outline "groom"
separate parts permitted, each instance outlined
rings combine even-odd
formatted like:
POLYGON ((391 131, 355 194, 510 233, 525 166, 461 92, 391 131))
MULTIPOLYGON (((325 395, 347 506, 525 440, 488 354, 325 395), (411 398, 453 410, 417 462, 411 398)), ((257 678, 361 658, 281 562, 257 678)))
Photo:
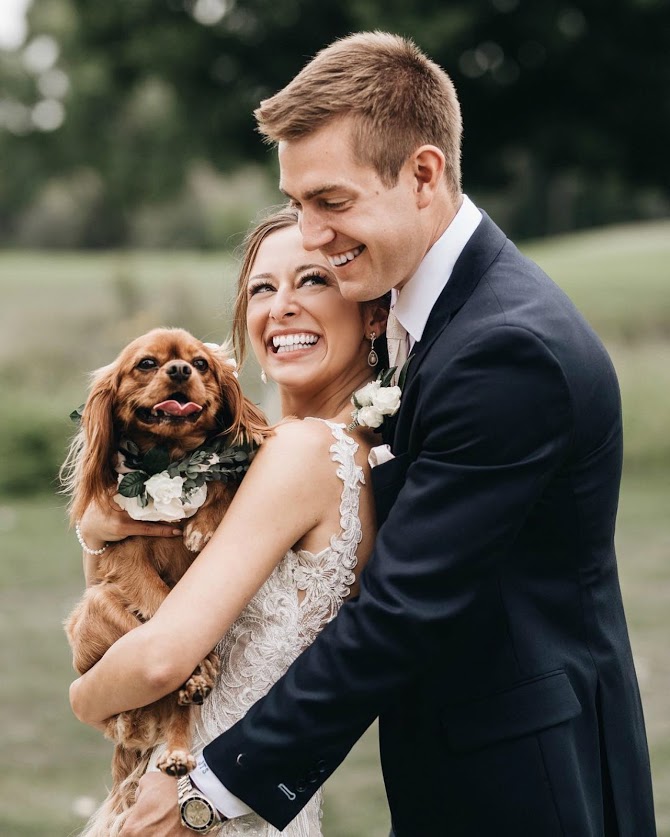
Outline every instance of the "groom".
MULTIPOLYGON (((239 723, 208 746, 192 781, 230 818, 252 809, 281 830, 291 821, 378 715, 383 769, 395 837, 511 835, 533 837, 650 837, 656 833, 644 724, 619 587, 613 541, 621 466, 621 415, 616 375, 600 341, 561 291, 460 191, 460 108, 449 77, 406 39, 381 33, 361 33, 336 42, 314 58, 288 86, 261 105, 256 115, 264 137, 278 144, 282 190, 300 210, 304 246, 328 256, 345 298, 367 300, 394 289, 394 315, 400 326, 400 350, 412 350, 401 405, 390 442, 395 457, 372 470, 380 528, 374 553, 362 575, 360 597, 347 604, 277 684, 239 723)), ((180 834, 175 807, 161 825, 124 831, 124 835, 180 834)), ((136 818, 152 795, 150 776, 141 790, 136 818)))

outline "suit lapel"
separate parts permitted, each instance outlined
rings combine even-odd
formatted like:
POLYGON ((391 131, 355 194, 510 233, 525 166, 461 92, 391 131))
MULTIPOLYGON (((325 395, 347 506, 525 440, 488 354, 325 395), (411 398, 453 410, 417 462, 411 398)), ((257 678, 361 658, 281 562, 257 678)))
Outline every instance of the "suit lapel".
MULTIPOLYGON (((486 213, 482 212, 482 220, 466 245, 456 262, 451 275, 429 315, 421 340, 415 344, 410 355, 410 361, 403 391, 407 391, 430 347, 474 291, 482 277, 499 254, 507 239, 503 232, 497 227, 486 213)), ((383 425, 383 439, 396 451, 396 430, 403 413, 403 403, 399 412, 383 425)))
POLYGON ((484 274, 500 252, 507 239, 503 232, 495 225, 486 213, 482 212, 482 220, 466 245, 455 264, 452 274, 431 311, 421 339, 413 348, 404 389, 410 384, 429 348, 451 319, 472 294, 484 274))

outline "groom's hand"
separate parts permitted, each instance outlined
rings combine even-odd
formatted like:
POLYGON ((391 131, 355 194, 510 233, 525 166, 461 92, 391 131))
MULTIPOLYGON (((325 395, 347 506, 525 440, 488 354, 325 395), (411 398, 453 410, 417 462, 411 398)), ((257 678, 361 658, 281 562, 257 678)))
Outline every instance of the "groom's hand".
POLYGON ((135 803, 119 837, 185 837, 194 833, 181 825, 177 802, 177 787, 175 779, 160 772, 148 772, 139 781, 135 803))

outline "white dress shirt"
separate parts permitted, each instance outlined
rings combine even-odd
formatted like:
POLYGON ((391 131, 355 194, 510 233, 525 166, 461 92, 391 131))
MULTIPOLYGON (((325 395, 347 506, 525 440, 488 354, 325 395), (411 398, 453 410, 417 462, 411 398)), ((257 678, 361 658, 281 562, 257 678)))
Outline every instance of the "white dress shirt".
POLYGON ((230 819, 252 813, 252 809, 241 800, 232 794, 219 780, 209 767, 201 753, 196 760, 196 768, 191 772, 190 777, 199 790, 211 801, 219 812, 230 819))
POLYGON ((480 222, 482 217, 481 213, 468 197, 464 195, 460 208, 449 225, 427 253, 415 273, 407 282, 400 291, 392 290, 392 309, 399 322, 407 330, 409 341, 409 349, 422 338, 425 327, 432 309, 451 276, 455 263, 480 222))
MULTIPOLYGON (((408 333, 409 349, 421 339, 431 311, 451 275, 454 265, 482 218, 481 213, 465 194, 462 203, 457 213, 447 228, 427 253, 416 272, 403 287, 401 292, 392 290, 392 307, 398 320, 408 333)), ((195 769, 190 775, 194 783, 212 802, 219 812, 231 819, 252 812, 251 808, 227 790, 208 766, 204 757, 199 755, 195 769)))

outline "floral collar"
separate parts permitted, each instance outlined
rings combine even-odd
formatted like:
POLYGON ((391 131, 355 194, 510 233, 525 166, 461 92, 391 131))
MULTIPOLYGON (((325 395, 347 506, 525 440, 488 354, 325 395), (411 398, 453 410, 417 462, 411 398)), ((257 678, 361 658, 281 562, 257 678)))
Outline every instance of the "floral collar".
POLYGON ((116 456, 116 468, 118 476, 118 492, 112 499, 135 520, 172 522, 193 516, 204 503, 207 496, 207 483, 215 480, 227 483, 241 480, 253 459, 257 446, 252 442, 228 446, 226 439, 220 439, 200 448, 178 461, 170 462, 168 450, 162 446, 156 446, 141 454, 137 445, 128 439, 123 439, 116 456))
POLYGON ((380 372, 377 378, 352 394, 351 402, 355 408, 352 414, 352 421, 346 428, 350 431, 360 425, 378 430, 386 418, 395 415, 400 406, 402 392, 407 372, 407 368, 413 356, 409 356, 398 375, 398 383, 394 385, 393 382, 397 367, 393 367, 380 372))

